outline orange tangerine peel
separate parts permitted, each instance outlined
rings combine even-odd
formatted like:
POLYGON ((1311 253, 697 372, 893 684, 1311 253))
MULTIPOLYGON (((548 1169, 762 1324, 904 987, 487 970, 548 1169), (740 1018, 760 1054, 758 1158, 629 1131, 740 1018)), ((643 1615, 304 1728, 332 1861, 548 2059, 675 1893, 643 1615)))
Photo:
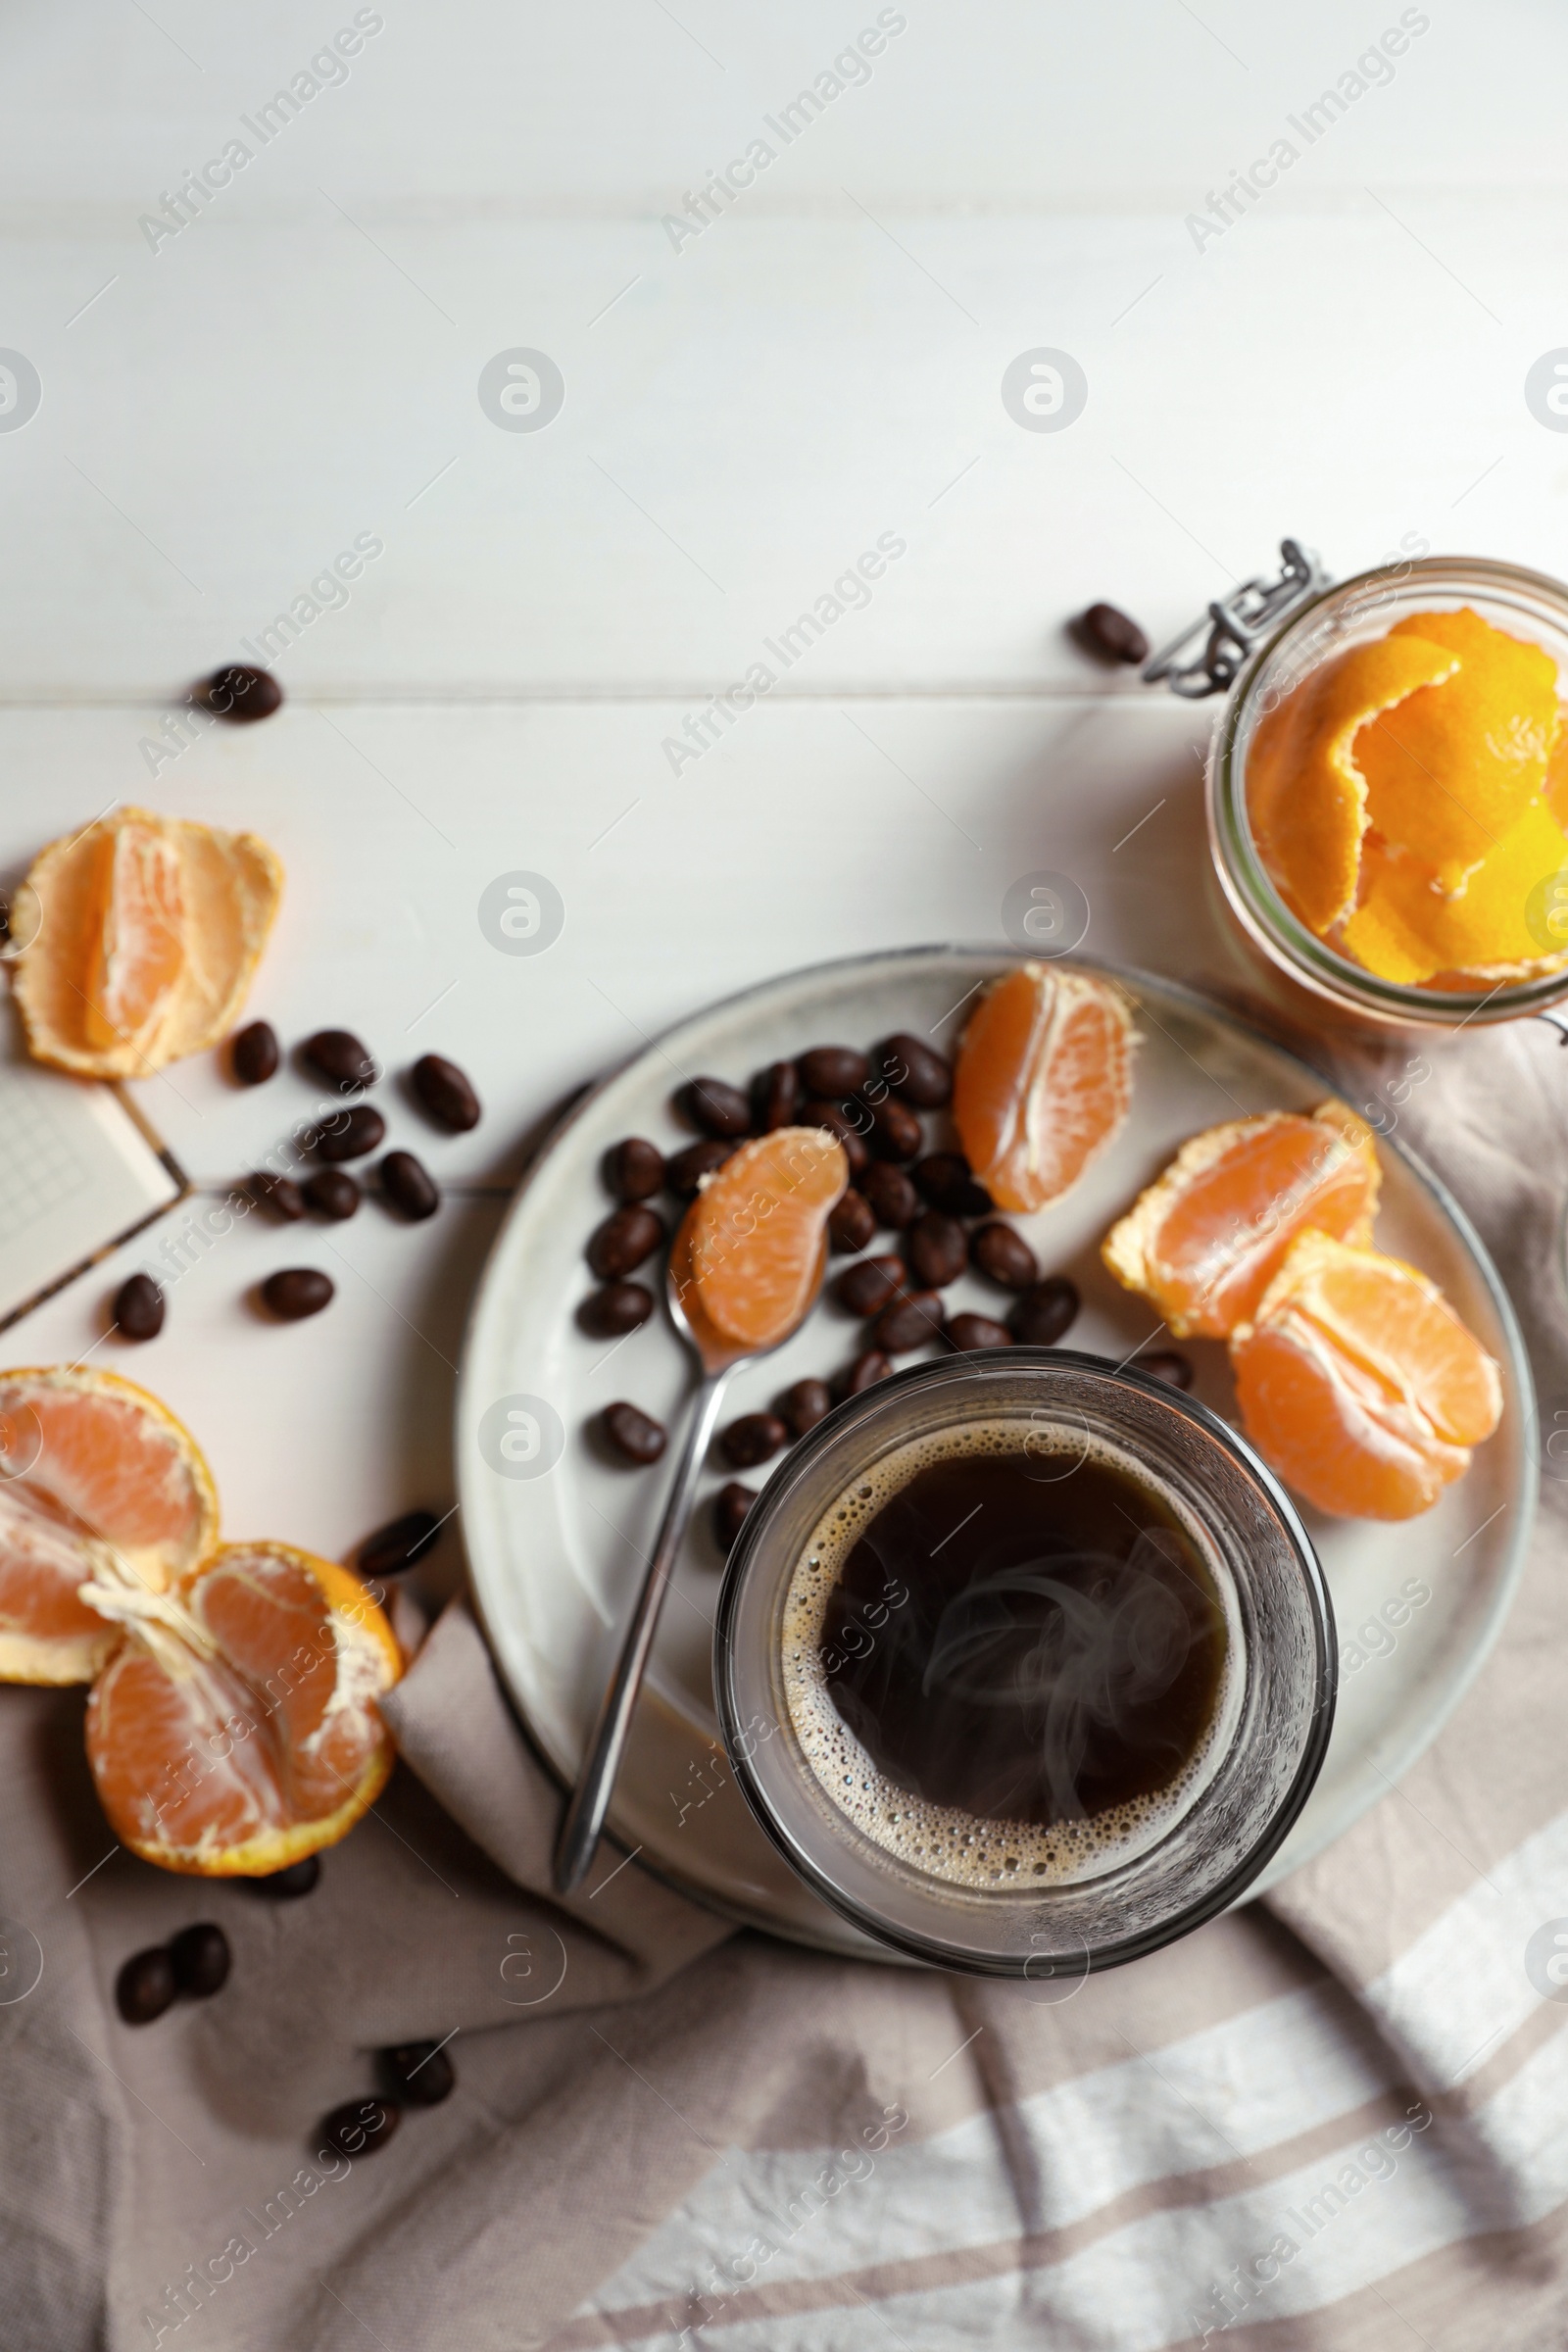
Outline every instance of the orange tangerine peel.
POLYGON ((1309 1116, 1282 1111, 1228 1122, 1193 1137, 1105 1238, 1101 1256, 1118 1283, 1152 1300, 1174 1335, 1225 1338, 1251 1316, 1297 1236, 1310 1226, 1357 1246, 1370 1241, 1381 1181, 1372 1131, 1343 1104, 1329 1101, 1309 1116))
POLYGON ((1414 857, 1372 838, 1363 857, 1363 900, 1344 925, 1345 948, 1365 967, 1394 982, 1416 985, 1448 971, 1512 978, 1554 967, 1568 953, 1568 836, 1543 799, 1534 799, 1506 836, 1472 870, 1461 893, 1443 895, 1431 873, 1414 857), (1551 887, 1562 876, 1559 906, 1551 887))
POLYGON ((1127 998, 1108 980, 1056 965, 1032 962, 1014 967, 989 988, 971 1016, 960 1044, 954 1078, 953 1114, 962 1148, 977 1177, 1004 1210, 1032 1211, 1064 1194, 1118 1134, 1130 1105, 1132 1056, 1137 1038, 1127 998))
POLYGON ((704 1182, 675 1241, 674 1261, 689 1270, 698 1304, 722 1342, 751 1352, 774 1347, 798 1326, 816 1297, 826 1256, 828 1216, 849 1186, 849 1162, 842 1144, 825 1129, 785 1126, 745 1144, 704 1182))

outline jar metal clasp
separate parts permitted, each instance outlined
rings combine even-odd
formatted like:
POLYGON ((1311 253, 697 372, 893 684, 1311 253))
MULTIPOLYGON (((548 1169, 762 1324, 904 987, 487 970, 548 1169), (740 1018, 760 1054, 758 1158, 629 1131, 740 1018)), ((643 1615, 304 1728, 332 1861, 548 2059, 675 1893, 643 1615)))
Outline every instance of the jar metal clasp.
POLYGON ((1280 621, 1332 582, 1316 554, 1289 536, 1280 542, 1281 572, 1273 581, 1257 575, 1241 583, 1225 598, 1211 602, 1204 612, 1144 666, 1142 677, 1146 684, 1165 683, 1178 695, 1195 700, 1228 690, 1248 657, 1280 621), (1179 658, 1206 628, 1207 640, 1197 659, 1184 662, 1179 658))

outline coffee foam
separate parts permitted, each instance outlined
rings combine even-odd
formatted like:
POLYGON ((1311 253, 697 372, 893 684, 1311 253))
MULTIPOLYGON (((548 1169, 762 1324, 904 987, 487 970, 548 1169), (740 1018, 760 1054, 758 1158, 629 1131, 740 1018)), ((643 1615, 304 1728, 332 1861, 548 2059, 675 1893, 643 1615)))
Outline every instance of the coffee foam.
POLYGON ((865 1837, 908 1866, 954 1885, 979 1889, 1090 1880, 1133 1860, 1170 1833, 1209 1784, 1229 1743, 1241 1698, 1241 1634, 1231 1584, 1211 1543, 1177 1494, 1127 1452, 1070 1423, 1052 1424, 1032 1416, 964 1423, 899 1446, 860 1477, 819 1520, 794 1571, 783 1606, 782 1672, 791 1723, 810 1770, 837 1809, 865 1837), (1045 1826, 987 1818, 926 1800, 883 1775, 833 1705, 821 1658, 820 1638, 828 1601, 851 1550, 880 1509, 927 1464, 959 1455, 1018 1454, 1063 1462, 1062 1477, 1091 1456, 1156 1493, 1205 1561, 1226 1625, 1226 1655, 1213 1716, 1202 1743, 1167 1788, 1087 1818, 1045 1826))

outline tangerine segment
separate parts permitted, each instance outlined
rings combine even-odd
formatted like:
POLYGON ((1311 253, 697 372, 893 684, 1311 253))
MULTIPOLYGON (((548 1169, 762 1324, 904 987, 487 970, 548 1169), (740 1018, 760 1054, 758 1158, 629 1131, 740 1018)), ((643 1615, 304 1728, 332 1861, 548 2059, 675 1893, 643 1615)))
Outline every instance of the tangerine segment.
POLYGON ((89 1580, 161 1593, 201 1560, 218 1539, 218 1499, 210 1473, 189 1434, 154 1396, 113 1373, 57 1366, 0 1374, 0 1681, 65 1683, 92 1680, 119 1637, 79 1595, 89 1580))
POLYGON ((1120 1130, 1130 1104, 1132 1049, 1136 1041, 1130 1006, 1121 992, 1107 981, 1052 964, 1026 963, 1007 972, 984 994, 964 1032, 955 1072, 953 1113, 964 1154, 1001 1208, 1032 1211, 1066 1192, 1120 1130))
POLYGON ((1388 980, 1413 985, 1447 971, 1484 972, 1495 966, 1548 968, 1568 951, 1559 897, 1568 903, 1568 880, 1553 892, 1557 876, 1568 876, 1568 837, 1544 800, 1537 798, 1499 845, 1478 863, 1459 895, 1444 896, 1428 870, 1407 855, 1370 839, 1363 861, 1364 896, 1343 929, 1346 948, 1364 966, 1388 980))
POLYGON ((825 1129, 788 1126, 748 1142, 705 1181, 677 1235, 676 1252, 687 1251, 699 1304, 721 1339, 754 1352, 772 1348, 797 1327, 814 1300, 825 1260, 827 1218, 848 1188, 850 1169, 842 1144, 825 1129))
POLYGON ((1289 906, 1320 936, 1334 928, 1355 902, 1362 836, 1367 828, 1366 784, 1354 754, 1359 736, 1371 719, 1456 672, 1460 658, 1446 646, 1395 635, 1353 648, 1315 668, 1259 723, 1247 758, 1247 804, 1258 852, 1289 906))
POLYGON ((96 847, 102 859, 103 917, 95 951, 85 976, 84 1031, 90 1046, 113 1049, 126 1044, 139 1054, 150 1043, 168 1009, 184 961, 184 911, 177 848, 171 829, 155 818, 127 817, 96 847))
POLYGON ((1151 1298, 1175 1336, 1225 1337, 1250 1318, 1297 1235, 1310 1226, 1356 1245, 1370 1242, 1381 1177, 1371 1131, 1344 1105, 1330 1102, 1309 1116, 1280 1111, 1223 1124, 1190 1139, 1167 1168, 1108 1234, 1101 1250, 1104 1264, 1123 1286, 1151 1298))
POLYGON ((224 1545, 168 1596, 89 1587, 89 1595, 123 1631, 121 1645, 93 1688, 87 1710, 87 1755, 109 1823, 129 1849, 166 1869, 202 1876, 266 1876, 340 1839, 375 1799, 390 1773, 394 1750, 377 1702, 402 1672, 401 1655, 388 1623, 358 1577, 283 1544, 224 1545))
POLYGON ((1499 1370, 1429 1278, 1400 1261, 1307 1231, 1298 1239, 1259 1304, 1256 1322, 1234 1335, 1231 1351, 1244 1426, 1266 1459, 1306 1498, 1334 1515, 1401 1520, 1425 1509, 1469 1466, 1472 1447, 1494 1430, 1503 1406, 1499 1370))

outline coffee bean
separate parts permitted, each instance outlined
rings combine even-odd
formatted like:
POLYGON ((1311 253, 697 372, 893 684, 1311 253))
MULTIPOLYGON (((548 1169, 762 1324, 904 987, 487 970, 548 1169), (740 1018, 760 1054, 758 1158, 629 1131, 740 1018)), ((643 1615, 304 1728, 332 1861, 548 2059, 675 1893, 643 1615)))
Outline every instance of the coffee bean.
POLYGON ((394 1209, 409 1221, 421 1221, 434 1214, 440 1204, 440 1191, 420 1161, 409 1152, 396 1149, 378 1163, 376 1171, 383 1197, 394 1209))
POLYGON ((868 1201, 880 1226, 897 1231, 906 1229, 920 1212, 920 1199, 907 1174, 888 1161, 874 1161, 864 1174, 859 1189, 868 1201))
POLYGON ((480 1121, 482 1107, 467 1075, 447 1057, 431 1053, 419 1057, 411 1073, 413 1087, 424 1110, 437 1125, 453 1133, 471 1131, 480 1121))
POLYGON ((873 1324, 872 1337, 877 1348, 890 1355, 910 1351, 939 1336, 944 1316, 943 1301, 935 1292, 923 1291, 908 1294, 886 1306, 873 1324))
POLYGON ((319 2130, 324 2145, 340 2156, 351 2159, 370 2155, 390 2139, 400 2121, 400 2107, 394 2102, 373 2096, 344 2103, 328 2113, 319 2130))
POLYGON ((867 1349, 858 1355, 835 1377, 834 1390, 841 1400, 859 1394, 892 1374, 893 1366, 887 1354, 878 1349, 867 1349))
POLYGON ((665 1164, 665 1186, 676 1198, 690 1200, 696 1197, 703 1177, 715 1171, 732 1155, 734 1146, 717 1140, 705 1140, 688 1147, 670 1156, 665 1164))
POLYGON ((1000 1221, 982 1224, 969 1237, 970 1257, 977 1269, 1001 1287, 1017 1292, 1025 1291, 1039 1280, 1039 1265, 1035 1253, 1015 1229, 1000 1221))
POLYGON ((800 1113, 800 1123, 805 1126, 825 1128, 835 1135, 844 1147, 853 1180, 858 1180, 870 1164, 870 1152, 864 1131, 869 1125, 867 1114, 858 1104, 847 1109, 842 1103, 814 1098, 804 1104, 800 1113))
POLYGON ((967 1159, 958 1152, 934 1154, 917 1161, 910 1171, 915 1188, 931 1205, 950 1215, 971 1218, 990 1214, 996 1206, 990 1195, 973 1176, 967 1159))
POLYGON ((128 2025, 143 2025, 154 2021, 170 2007, 177 1992, 173 1964, 168 1947, 160 1946, 137 1952, 121 1967, 116 1980, 116 2000, 120 2015, 128 2025))
POLYGON ((851 1094, 863 1085, 870 1072, 870 1058, 863 1053, 848 1047, 826 1046, 811 1049, 797 1059, 802 1086, 808 1096, 829 1098, 851 1094))
POLYGON ((876 1219, 869 1203, 859 1192, 851 1187, 829 1214, 828 1229, 832 1250, 842 1253, 852 1253, 864 1249, 876 1230, 876 1219))
POLYGON ((292 1268, 278 1271, 268 1278, 260 1288, 263 1300, 273 1315, 284 1320, 300 1320, 321 1311, 334 1297, 334 1286, 329 1276, 315 1268, 292 1268))
POLYGON ((273 714, 284 700, 282 687, 271 673, 250 664, 231 664, 201 679, 189 691, 189 703, 232 723, 253 722, 273 714))
POLYGON ((1150 645, 1145 633, 1131 617, 1110 604, 1100 602, 1091 606, 1078 618, 1075 631, 1081 644, 1106 661, 1140 665, 1149 659, 1150 645))
POLYGON ((305 1216, 305 1203, 301 1187, 291 1178, 259 1172, 250 1179, 248 1188, 259 1205, 269 1210, 280 1220, 297 1221, 305 1216))
POLYGON ((589 1336, 596 1339, 617 1338, 637 1329, 649 1319, 655 1308, 655 1297, 644 1285, 620 1281, 590 1294, 578 1306, 577 1315, 579 1326, 589 1336))
POLYGON ((807 1378, 796 1383, 776 1400, 776 1410, 794 1439, 802 1439, 825 1417, 831 1408, 831 1396, 827 1384, 818 1379, 807 1378))
POLYGON ((355 1215, 363 1197, 360 1185, 344 1168, 330 1167, 315 1174, 301 1187, 306 1202, 318 1213, 334 1221, 342 1221, 355 1215))
POLYGON ((861 1260, 839 1276, 833 1286, 835 1298, 851 1313, 863 1318, 879 1312, 905 1287, 906 1269, 900 1257, 889 1254, 861 1260))
POLYGON ((379 1067, 363 1044, 354 1034, 343 1030, 324 1030, 312 1035, 300 1049, 301 1055, 313 1072, 339 1091, 346 1093, 360 1087, 373 1085, 380 1076, 379 1067))
POLYGON ((1017 1300, 1007 1320, 1017 1342, 1042 1347, 1054 1346, 1064 1334, 1079 1313, 1080 1299, 1076 1286, 1065 1276, 1052 1276, 1031 1286, 1017 1300))
POLYGON ((623 1202, 635 1203, 651 1198, 664 1186, 666 1173, 663 1155, 651 1142, 633 1136, 614 1146, 607 1152, 603 1165, 604 1180, 612 1197, 623 1202))
POLYGON ((921 1288, 937 1290, 958 1279, 968 1264, 968 1243, 964 1228, 957 1220, 931 1209, 920 1216, 904 1236, 905 1255, 921 1288))
POLYGON ((229 1976, 231 1961, 229 1945, 220 1926, 204 1922, 181 1931, 172 1940, 168 1950, 178 1991, 190 1998, 206 1998, 218 1993, 229 1976))
POLYGON ((246 1086, 254 1086, 270 1080, 277 1071, 280 1056, 278 1042, 273 1028, 264 1020, 257 1020, 236 1033, 230 1043, 230 1065, 235 1081, 246 1086))
POLYGON ((754 1492, 739 1482, 731 1481, 718 1490, 713 1498, 712 1521, 715 1538, 720 1551, 727 1555, 738 1538, 756 1496, 754 1492))
POLYGON ((361 1157, 377 1148, 385 1137, 385 1121, 381 1113, 368 1103, 358 1103, 340 1112, 324 1123, 318 1133, 317 1148, 319 1156, 330 1164, 337 1164, 361 1157))
POLYGON ((456 2084, 455 2069, 448 2048, 443 2043, 425 2040, 386 2048, 378 2054, 390 2087, 397 2097, 419 2108, 440 2104, 450 2095, 456 2084))
POLYGON ((165 1318, 165 1296, 158 1284, 143 1271, 128 1277, 117 1293, 113 1306, 114 1321, 122 1336, 130 1341, 145 1342, 155 1338, 162 1330, 165 1318))
POLYGON ((641 1466, 656 1462, 665 1450, 668 1436, 662 1425, 629 1402, 619 1401, 607 1406, 601 1416, 601 1427, 611 1446, 628 1463, 641 1466))
POLYGON ((961 1352, 1012 1345, 1012 1333, 1003 1324, 979 1313, 965 1312, 953 1317, 945 1327, 944 1335, 954 1348, 961 1352))
POLYGON ((874 1057, 880 1072, 896 1097, 919 1109, 943 1107, 951 1099, 953 1079, 951 1066, 945 1058, 917 1037, 907 1033, 897 1033, 878 1046, 874 1057))
POLYGON ((641 1204, 628 1204, 614 1211, 596 1228, 587 1245, 586 1255, 591 1271, 603 1281, 616 1280, 630 1274, 658 1249, 666 1237, 663 1222, 656 1212, 641 1204))
POLYGON ((754 1412, 738 1418, 719 1433, 719 1447, 725 1458, 736 1468, 757 1467, 772 1458, 787 1442, 789 1433, 783 1421, 770 1412, 754 1412))
POLYGON ((271 1899, 286 1900, 298 1899, 312 1892, 319 1881, 321 1866, 318 1854, 312 1854, 278 1871, 239 1882, 255 1893, 271 1899))
POLYGON ((868 1105, 870 1113, 870 1141, 873 1152, 882 1160, 903 1163, 913 1160, 921 1152, 924 1140, 921 1122, 915 1111, 890 1094, 868 1105))
POLYGON ((745 1136, 751 1129, 751 1107, 746 1095, 738 1088, 723 1080, 711 1077, 701 1077, 678 1089, 674 1100, 681 1115, 701 1132, 711 1137, 733 1139, 745 1136))
POLYGON ((795 1062, 785 1060, 771 1064, 753 1078, 751 1094, 753 1124, 758 1133, 767 1133, 793 1123, 802 1098, 800 1079, 795 1062))
POLYGON ((1131 1358, 1131 1367, 1186 1392, 1192 1387, 1196 1369, 1187 1355, 1175 1350, 1156 1350, 1131 1358))
POLYGON ((355 1557, 360 1575, 374 1584, 414 1567, 433 1546, 443 1521, 428 1509, 415 1508, 377 1530, 361 1544, 355 1557))

